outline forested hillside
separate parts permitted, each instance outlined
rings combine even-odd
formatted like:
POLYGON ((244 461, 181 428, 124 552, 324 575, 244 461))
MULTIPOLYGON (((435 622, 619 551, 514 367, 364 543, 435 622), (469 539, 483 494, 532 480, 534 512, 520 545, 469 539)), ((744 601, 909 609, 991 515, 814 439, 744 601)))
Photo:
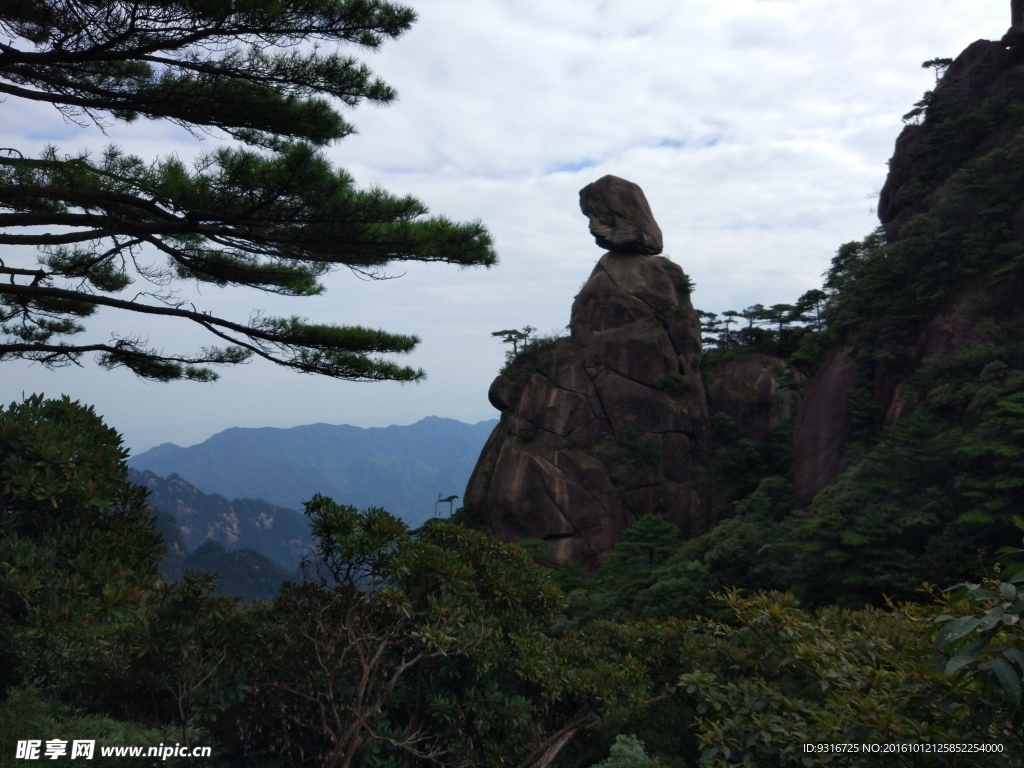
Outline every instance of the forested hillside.
POLYGON ((885 596, 910 600, 923 580, 944 586, 991 570, 997 549, 1017 542, 1014 521, 1024 496, 1021 468, 1024 395, 1024 319, 1019 302, 1024 266, 1024 96, 1018 32, 1011 32, 1003 42, 976 41, 955 60, 929 61, 943 76, 906 117, 879 204, 880 228, 861 241, 840 246, 822 287, 789 306, 753 307, 720 318, 706 314, 710 345, 703 367, 704 378, 713 383, 731 363, 757 353, 775 356, 779 388, 798 391, 803 400, 793 421, 780 421, 760 440, 746 439, 727 410, 715 414, 718 437, 709 482, 737 514, 705 538, 685 544, 675 567, 685 563, 709 583, 789 590, 811 604, 880 604, 885 596), (731 332, 723 321, 741 321, 731 332))
POLYGON ((141 472, 128 468, 127 479, 144 490, 157 532, 163 537, 164 555, 159 565, 162 578, 180 582, 189 570, 205 572, 213 576, 218 592, 248 600, 271 600, 276 596, 282 584, 296 577, 300 560, 312 554, 312 540, 307 519, 297 511, 276 507, 261 500, 237 499, 230 501, 218 495, 203 494, 177 476, 162 479, 150 472, 141 472))
MULTIPOLYGON (((983 742, 978 753, 942 753, 945 764, 983 766, 1024 751, 1016 729, 1019 705, 1013 697, 1019 639, 1020 606, 1012 583, 947 604, 809 613, 779 593, 743 598, 729 590, 703 605, 663 581, 649 618, 638 618, 635 601, 616 602, 615 584, 632 593, 676 549, 671 524, 652 516, 636 523, 583 591, 610 595, 587 622, 527 550, 451 521, 437 520, 414 532, 379 507, 360 511, 317 495, 305 505, 317 546, 309 568, 272 601, 243 607, 237 599, 216 595, 209 580, 194 574, 175 584, 155 579, 164 544, 154 530, 142 489, 128 481, 120 438, 86 407, 37 397, 0 411, 1 474, 5 508, 0 549, 3 561, 0 675, 0 743, 10 756, 17 738, 97 738, 100 745, 166 743, 213 746, 212 765, 464 765, 591 766, 610 755, 634 754, 642 765, 729 764, 752 760, 758 765, 827 764, 832 755, 802 752, 802 744, 846 742, 905 745, 904 764, 929 766, 948 743, 983 742), (978 661, 1010 674, 994 684, 978 661), (948 656, 961 672, 953 677, 934 662, 948 656), (945 618, 936 655, 932 635, 945 618)), ((579 595, 580 582, 562 569, 556 578, 579 595)), ((868 754, 851 764, 880 765, 892 756, 868 754)))
POLYGON ((301 513, 293 509, 278 507, 258 499, 228 499, 217 494, 205 494, 176 475, 167 478, 159 477, 150 471, 141 472, 129 468, 128 477, 130 481, 145 488, 148 493, 147 499, 157 513, 170 516, 174 520, 175 536, 184 550, 194 550, 210 539, 229 549, 251 548, 262 553, 286 570, 293 570, 300 559, 311 552, 312 542, 308 522, 301 513))

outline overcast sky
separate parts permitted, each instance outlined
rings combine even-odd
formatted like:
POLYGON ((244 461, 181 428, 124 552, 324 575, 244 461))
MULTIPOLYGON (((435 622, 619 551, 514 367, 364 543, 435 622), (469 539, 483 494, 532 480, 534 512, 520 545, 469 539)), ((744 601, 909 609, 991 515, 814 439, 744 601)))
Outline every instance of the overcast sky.
MULTIPOLYGON (((203 288, 196 305, 244 322, 252 309, 417 334, 423 344, 400 362, 427 369, 427 381, 414 385, 349 383, 302 375, 263 362, 223 369, 216 384, 142 382, 126 371, 104 372, 91 363, 55 372, 15 361, 0 365, 0 403, 37 391, 91 403, 137 452, 167 441, 189 446, 231 426, 291 426, 319 422, 373 426, 409 424, 431 414, 473 422, 498 416, 485 397, 505 351, 490 331, 531 325, 543 332, 560 332, 568 322, 571 302, 601 254, 578 207, 578 189, 609 172, 641 184, 664 234, 665 252, 695 281, 694 306, 712 312, 791 301, 819 283, 838 245, 867 235, 877 224, 875 208, 902 116, 934 81, 920 62, 938 56, 954 57, 976 38, 999 39, 1010 24, 1006 0, 430 0, 411 0, 421 18, 407 35, 366 59, 400 93, 389 108, 362 107, 346 114, 360 132, 328 150, 361 186, 380 185, 394 193, 412 193, 434 212, 459 220, 482 219, 493 235, 501 263, 490 270, 395 264, 392 281, 367 282, 344 270, 327 278, 328 291, 318 298, 286 299, 238 289, 203 288)), ((198 142, 174 126, 145 121, 100 132, 67 124, 53 108, 9 99, 0 106, 0 143, 34 155, 48 142, 70 151, 114 143, 148 158, 174 151, 184 159, 215 146, 217 138, 198 142)), ((102 342, 110 329, 148 334, 152 346, 183 353, 216 341, 171 323, 101 313, 84 336, 102 342)), ((9 266, 34 266, 34 252, 9 250, 0 254, 9 266)))

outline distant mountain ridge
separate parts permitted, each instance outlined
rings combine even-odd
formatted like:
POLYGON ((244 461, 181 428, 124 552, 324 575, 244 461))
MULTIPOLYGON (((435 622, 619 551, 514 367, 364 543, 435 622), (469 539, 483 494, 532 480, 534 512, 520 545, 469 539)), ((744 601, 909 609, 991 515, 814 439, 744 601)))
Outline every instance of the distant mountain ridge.
POLYGON ((218 494, 204 494, 176 475, 167 478, 129 468, 128 480, 147 489, 155 526, 164 539, 166 554, 159 567, 163 577, 172 581, 181 581, 187 570, 210 572, 214 577, 219 591, 248 600, 272 600, 285 581, 296 579, 298 561, 312 552, 313 541, 307 518, 297 511, 278 507, 261 500, 245 499, 228 500, 218 494))
POLYGON ((149 503, 156 511, 172 517, 177 527, 177 536, 164 525, 163 532, 170 557, 180 558, 199 549, 209 540, 216 541, 227 550, 252 549, 262 553, 286 569, 292 570, 300 559, 312 551, 313 541, 307 518, 299 511, 274 505, 260 499, 242 498, 227 499, 222 495, 204 493, 175 473, 163 478, 148 470, 140 471, 129 467, 128 476, 130 481, 147 489, 149 503))
POLYGON ((217 433, 203 443, 185 448, 167 442, 129 459, 127 465, 136 470, 147 470, 164 477, 177 474, 202 491, 230 498, 262 499, 273 505, 300 510, 303 502, 317 492, 357 507, 379 506, 415 525, 432 515, 437 497, 463 494, 474 465, 496 420, 469 424, 433 415, 411 425, 367 428, 344 425, 315 424, 288 428, 233 428, 217 433))

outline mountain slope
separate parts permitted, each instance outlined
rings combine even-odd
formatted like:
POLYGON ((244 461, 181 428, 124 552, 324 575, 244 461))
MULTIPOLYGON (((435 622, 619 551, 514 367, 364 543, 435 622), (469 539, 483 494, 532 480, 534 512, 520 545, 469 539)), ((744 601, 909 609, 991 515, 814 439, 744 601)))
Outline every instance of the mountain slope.
POLYGON ((288 428, 232 428, 219 433, 202 443, 188 448, 166 443, 127 460, 130 467, 164 476, 177 474, 206 493, 218 493, 229 498, 259 498, 276 505, 296 509, 316 492, 357 507, 380 506, 415 525, 433 514, 437 496, 462 492, 495 420, 471 425, 449 419, 429 417, 411 425, 374 428, 321 424, 288 428))
MULTIPOLYGON (((682 543, 659 574, 644 573, 615 596, 616 608, 643 619, 671 604, 682 613, 696 609, 708 591, 730 586, 791 592, 807 605, 838 604, 853 608, 895 600, 920 600, 922 582, 946 586, 991 575, 998 552, 1021 542, 1015 521, 1024 505, 1024 250, 1024 28, 1012 29, 1001 41, 976 41, 955 59, 933 59, 940 80, 906 116, 879 200, 880 227, 863 239, 839 246, 821 289, 807 292, 792 304, 759 305, 722 314, 700 313, 714 347, 700 357, 701 386, 690 385, 698 400, 707 394, 713 447, 708 461, 672 471, 689 478, 714 527, 706 534, 682 543)), ((635 335, 585 360, 589 370, 622 365, 639 346, 635 335)), ((589 465, 565 461, 550 466, 570 468, 561 487, 591 486, 589 465)), ((580 621, 609 616, 610 597, 593 592, 594 611, 577 613, 580 621)), ((655 482, 644 493, 669 499, 679 485, 655 482)), ((548 541, 556 560, 564 532, 553 519, 548 541)), ((511 404, 499 378, 490 395, 500 405, 511 404)), ((520 494, 544 493, 550 471, 520 494)), ((515 541, 529 536, 492 524, 490 529, 515 541)), ((532 431, 512 423, 511 439, 533 438, 532 431)), ((513 365, 529 363, 522 352, 513 365)), ((469 493, 471 509, 481 494, 469 493)), ((647 452, 663 460, 668 451, 647 452)))
POLYGON ((166 562, 161 569, 166 577, 180 581, 187 570, 208 572, 213 575, 219 592, 241 598, 247 602, 258 600, 270 601, 274 599, 285 581, 296 579, 297 575, 292 569, 287 569, 253 548, 248 548, 226 550, 217 540, 209 539, 198 548, 179 559, 166 562))
POLYGON ((231 550, 249 548, 261 553, 290 572, 302 557, 310 552, 312 540, 307 519, 295 510, 279 507, 258 499, 235 499, 231 501, 221 495, 203 493, 177 475, 162 478, 149 471, 142 472, 129 468, 129 480, 149 490, 148 501, 160 517, 171 516, 177 524, 178 536, 171 532, 174 540, 169 540, 167 523, 162 528, 171 559, 185 557, 187 552, 193 553, 211 539, 231 550))

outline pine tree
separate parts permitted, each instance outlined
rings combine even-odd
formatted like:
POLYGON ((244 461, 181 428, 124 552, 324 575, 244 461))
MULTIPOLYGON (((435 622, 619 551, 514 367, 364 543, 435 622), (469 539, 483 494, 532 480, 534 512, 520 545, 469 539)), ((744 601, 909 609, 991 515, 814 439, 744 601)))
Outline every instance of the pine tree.
POLYGON ((631 569, 637 569, 644 571, 664 562, 675 550, 679 540, 680 532, 678 527, 656 514, 648 514, 641 517, 628 529, 624 532, 615 549, 609 557, 603 570, 612 575, 631 569))
POLYGON ((375 278, 393 261, 438 261, 467 266, 490 266, 497 261, 484 225, 430 217, 421 201, 375 189, 359 191, 346 171, 332 167, 320 148, 354 131, 333 106, 392 102, 396 93, 357 59, 332 50, 346 45, 370 51, 403 34, 416 19, 412 9, 379 0, 79 0, 6 0, 0 7, 0 94, 9 119, 21 100, 50 102, 65 119, 86 128, 145 118, 168 120, 198 134, 225 134, 237 141, 186 163, 173 156, 146 160, 112 148, 70 157, 51 145, 35 158, 20 148, 0 148, 0 360, 22 358, 55 367, 77 364, 83 353, 96 352, 103 368, 125 366, 147 380, 216 379, 209 365, 239 363, 255 355, 299 371, 355 380, 417 380, 425 374, 380 356, 411 351, 419 339, 363 327, 310 323, 298 317, 268 317, 257 311, 241 323, 186 303, 174 287, 183 280, 220 286, 246 286, 285 296, 315 296, 324 290, 319 278, 339 266, 375 278), (81 341, 83 320, 102 308, 167 317, 202 327, 224 344, 189 354, 163 353, 129 330, 105 340, 81 341), (38 249, 39 266, 26 265, 26 247, 38 249))

